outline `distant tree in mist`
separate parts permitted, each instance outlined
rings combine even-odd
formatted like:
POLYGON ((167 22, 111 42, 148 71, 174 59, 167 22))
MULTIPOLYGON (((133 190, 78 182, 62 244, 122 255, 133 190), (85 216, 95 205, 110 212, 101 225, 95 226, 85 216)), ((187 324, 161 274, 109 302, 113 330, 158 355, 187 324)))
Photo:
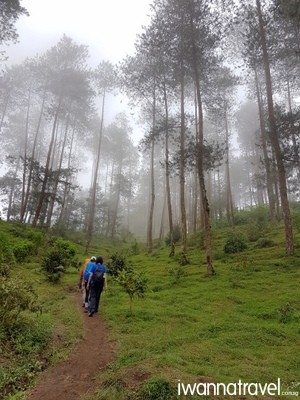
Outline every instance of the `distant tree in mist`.
POLYGON ((29 15, 26 9, 21 6, 21 0, 1 0, 0 5, 0 45, 5 43, 11 41, 15 42, 18 38, 18 34, 16 30, 15 25, 20 16, 25 15, 29 15))

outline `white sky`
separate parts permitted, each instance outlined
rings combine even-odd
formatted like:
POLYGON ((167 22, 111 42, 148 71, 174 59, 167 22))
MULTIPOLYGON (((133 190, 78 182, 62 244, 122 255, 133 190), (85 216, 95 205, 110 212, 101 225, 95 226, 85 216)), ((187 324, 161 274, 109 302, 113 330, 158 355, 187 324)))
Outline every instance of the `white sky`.
MULTIPOLYGON (((97 66, 101 60, 106 60, 115 63, 123 59, 126 55, 134 53, 134 46, 136 35, 142 32, 142 26, 147 26, 151 0, 25 0, 21 0, 21 5, 26 8, 31 16, 23 16, 17 21, 16 26, 19 37, 17 44, 11 44, 5 47, 8 58, 7 64, 18 64, 26 59, 42 53, 58 43, 63 34, 70 36, 77 44, 89 46, 89 52, 91 56, 89 64, 93 67, 97 66)), ((137 115, 129 113, 126 99, 119 96, 110 100, 106 108, 105 123, 110 123, 118 112, 126 111, 132 122, 133 132, 133 140, 137 144, 142 136, 140 129, 135 122, 137 115)))
POLYGON ((91 64, 96 65, 102 60, 108 60, 114 63, 122 59, 125 55, 133 52, 136 35, 142 31, 142 26, 147 24, 148 19, 149 7, 151 0, 88 0, 84 1, 74 0, 22 0, 20 4, 27 9, 30 15, 29 17, 24 16, 20 18, 16 25, 19 36, 19 43, 15 45, 10 45, 8 51, 12 61, 17 62, 29 56, 30 57, 49 48, 57 43, 64 33, 72 38, 79 44, 89 45, 92 56, 91 64))

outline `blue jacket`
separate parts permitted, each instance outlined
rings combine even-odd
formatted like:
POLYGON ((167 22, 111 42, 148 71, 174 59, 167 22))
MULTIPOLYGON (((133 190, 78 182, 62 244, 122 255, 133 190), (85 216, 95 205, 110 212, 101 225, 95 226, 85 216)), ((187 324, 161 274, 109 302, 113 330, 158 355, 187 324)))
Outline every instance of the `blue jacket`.
POLYGON ((88 281, 88 279, 92 270, 95 265, 95 261, 90 261, 86 266, 85 270, 83 275, 84 281, 88 281))

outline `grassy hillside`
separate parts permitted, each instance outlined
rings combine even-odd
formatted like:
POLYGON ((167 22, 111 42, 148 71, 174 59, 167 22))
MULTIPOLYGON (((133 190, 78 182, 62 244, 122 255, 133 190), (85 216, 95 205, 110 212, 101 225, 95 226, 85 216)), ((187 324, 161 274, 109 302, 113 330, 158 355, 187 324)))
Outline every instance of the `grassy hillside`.
MULTIPOLYGON (((147 277, 148 287, 145 299, 133 299, 133 312, 129 313, 129 297, 113 278, 109 277, 109 291, 103 294, 101 310, 110 328, 118 353, 116 360, 98 377, 97 384, 101 389, 95 400, 127 399, 138 400, 193 398, 198 396, 176 396, 178 380, 185 384, 203 382, 233 383, 238 381, 264 383, 276 382, 280 377, 282 392, 299 380, 300 372, 299 349, 300 294, 299 287, 300 274, 299 233, 295 228, 296 254, 292 257, 285 257, 283 227, 279 225, 271 226, 256 215, 250 220, 241 215, 240 223, 234 230, 224 227, 214 227, 214 264, 217 274, 211 278, 205 274, 204 253, 201 247, 201 234, 189 238, 189 262, 188 266, 179 266, 178 257, 170 258, 165 244, 157 244, 152 254, 148 255, 142 245, 133 243, 96 242, 91 252, 106 257, 116 253, 126 256, 127 262, 132 264, 134 269, 147 277), (241 253, 227 254, 223 251, 227 240, 239 238, 248 246, 241 253)), ((82 328, 72 296, 78 280, 78 269, 75 264, 68 267, 60 281, 56 284, 50 283, 41 268, 41 261, 49 249, 41 243, 24 263, 15 263, 11 270, 21 272, 25 280, 34 286, 35 293, 38 298, 36 311, 27 310, 20 314, 19 335, 13 341, 7 328, 0 330, 2 343, 1 350, 0 387, 18 391, 20 400, 22 387, 27 385, 38 370, 66 356, 80 336, 82 328), (12 355, 17 355, 19 361, 14 364, 12 355), (33 365, 27 363, 30 358, 33 365)), ((81 245, 76 245, 78 262, 84 258, 81 245)), ((6 231, 4 235, 13 235, 13 242, 17 243, 15 232, 6 231)), ((283 395, 279 398, 290 399, 295 397, 283 395)), ((206 400, 210 396, 200 396, 206 400)), ((43 236, 43 241, 50 240, 43 236)))
MULTIPOLYGON (((209 277, 205 274, 204 255, 202 250, 191 244, 189 252, 190 265, 179 267, 177 261, 169 259, 165 246, 159 248, 148 258, 143 253, 129 257, 135 268, 144 272, 148 279, 149 290, 145 299, 134 301, 132 316, 128 311, 128 296, 114 283, 110 283, 110 291, 103 298, 103 310, 119 349, 119 357, 105 376, 98 379, 107 387, 106 392, 101 391, 97 399, 124 399, 128 387, 135 387, 150 379, 151 387, 146 386, 145 393, 141 398, 147 400, 154 399, 162 385, 169 383, 176 389, 179 380, 185 384, 206 381, 229 383, 238 381, 268 383, 281 379, 283 391, 299 380, 300 366, 299 355, 300 289, 300 262, 299 255, 287 258, 284 254, 283 231, 282 225, 264 229, 265 238, 246 242, 248 248, 241 253, 229 255, 224 253, 224 245, 232 232, 227 228, 214 231, 216 277, 209 277)), ((246 225, 235 229, 234 236, 247 238, 247 232, 252 226, 246 225)), ((162 399, 176 398, 169 394, 162 399)), ((296 235, 297 249, 300 237, 296 235)))

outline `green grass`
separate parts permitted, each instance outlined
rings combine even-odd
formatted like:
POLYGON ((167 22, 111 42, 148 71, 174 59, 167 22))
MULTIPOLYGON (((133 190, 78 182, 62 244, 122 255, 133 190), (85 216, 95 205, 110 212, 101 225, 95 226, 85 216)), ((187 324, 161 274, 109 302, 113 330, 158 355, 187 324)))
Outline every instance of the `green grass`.
MULTIPOLYGON (((263 236, 274 241, 274 246, 266 248, 256 248, 256 241, 247 241, 247 250, 241 253, 228 255, 224 254, 224 245, 231 231, 227 228, 215 230, 213 234, 214 267, 217 273, 214 277, 207 277, 204 254, 194 237, 188 253, 189 265, 178 267, 177 257, 169 258, 167 249, 163 244, 153 250, 152 256, 142 251, 143 245, 139 246, 139 254, 128 256, 137 271, 142 271, 148 279, 148 291, 144 299, 133 299, 133 313, 129 314, 129 297, 113 280, 109 278, 109 291, 102 296, 101 307, 117 351, 117 358, 98 376, 99 389, 94 400, 149 400, 169 384, 176 390, 178 380, 186 384, 206 381, 228 383, 237 381, 266 383, 275 382, 280 376, 283 390, 293 382, 298 382, 300 374, 299 348, 300 320, 300 259, 299 255, 300 233, 296 234, 296 255, 292 257, 284 256, 283 226, 276 225, 265 230, 263 236), (183 272, 176 281, 179 267, 183 272)), ((75 306, 73 290, 77 288, 78 272, 77 268, 70 268, 59 284, 50 284, 41 272, 39 260, 15 267, 34 285, 42 312, 39 320, 45 332, 47 327, 51 326, 51 343, 44 352, 49 362, 54 363, 69 356, 75 343, 81 338, 83 321, 75 306)), ((101 242, 100 246, 93 244, 91 254, 101 255, 107 258, 118 250, 130 255, 132 245, 128 243, 101 242)), ((248 226, 235 229, 246 236, 248 226)), ((177 398, 176 394, 169 393, 167 399, 177 398)), ((78 254, 80 260, 86 257, 82 254, 78 254)), ((210 396, 202 396, 203 400, 208 400, 210 396)), ((282 396, 283 400, 295 397, 282 396)), ((19 346, 27 346, 26 341, 19 346)))
MULTIPOLYGON (((124 375, 127 368, 146 369, 150 375, 163 377, 176 385, 178 379, 186 383, 196 382, 199 376, 209 377, 215 382, 236 382, 240 379, 245 382, 276 382, 279 376, 284 386, 299 381, 300 368, 299 351, 300 293, 299 289, 300 271, 300 258, 296 256, 288 258, 284 256, 284 247, 281 235, 276 230, 270 235, 277 245, 271 248, 258 249, 250 244, 247 251, 234 255, 223 256, 214 263, 218 275, 211 277, 206 276, 203 261, 204 255, 197 249, 191 249, 189 254, 190 264, 183 268, 185 272, 176 284, 172 283, 170 268, 177 268, 177 263, 168 258, 166 249, 156 251, 153 256, 147 257, 143 255, 132 256, 131 260, 137 269, 144 271, 149 281, 149 290, 145 299, 135 299, 133 305, 133 316, 128 315, 128 298, 117 285, 110 281, 109 292, 103 299, 102 306, 113 335, 118 344, 119 355, 115 363, 114 374, 124 375)), ((218 239, 220 254, 225 237, 220 235, 218 239)))

